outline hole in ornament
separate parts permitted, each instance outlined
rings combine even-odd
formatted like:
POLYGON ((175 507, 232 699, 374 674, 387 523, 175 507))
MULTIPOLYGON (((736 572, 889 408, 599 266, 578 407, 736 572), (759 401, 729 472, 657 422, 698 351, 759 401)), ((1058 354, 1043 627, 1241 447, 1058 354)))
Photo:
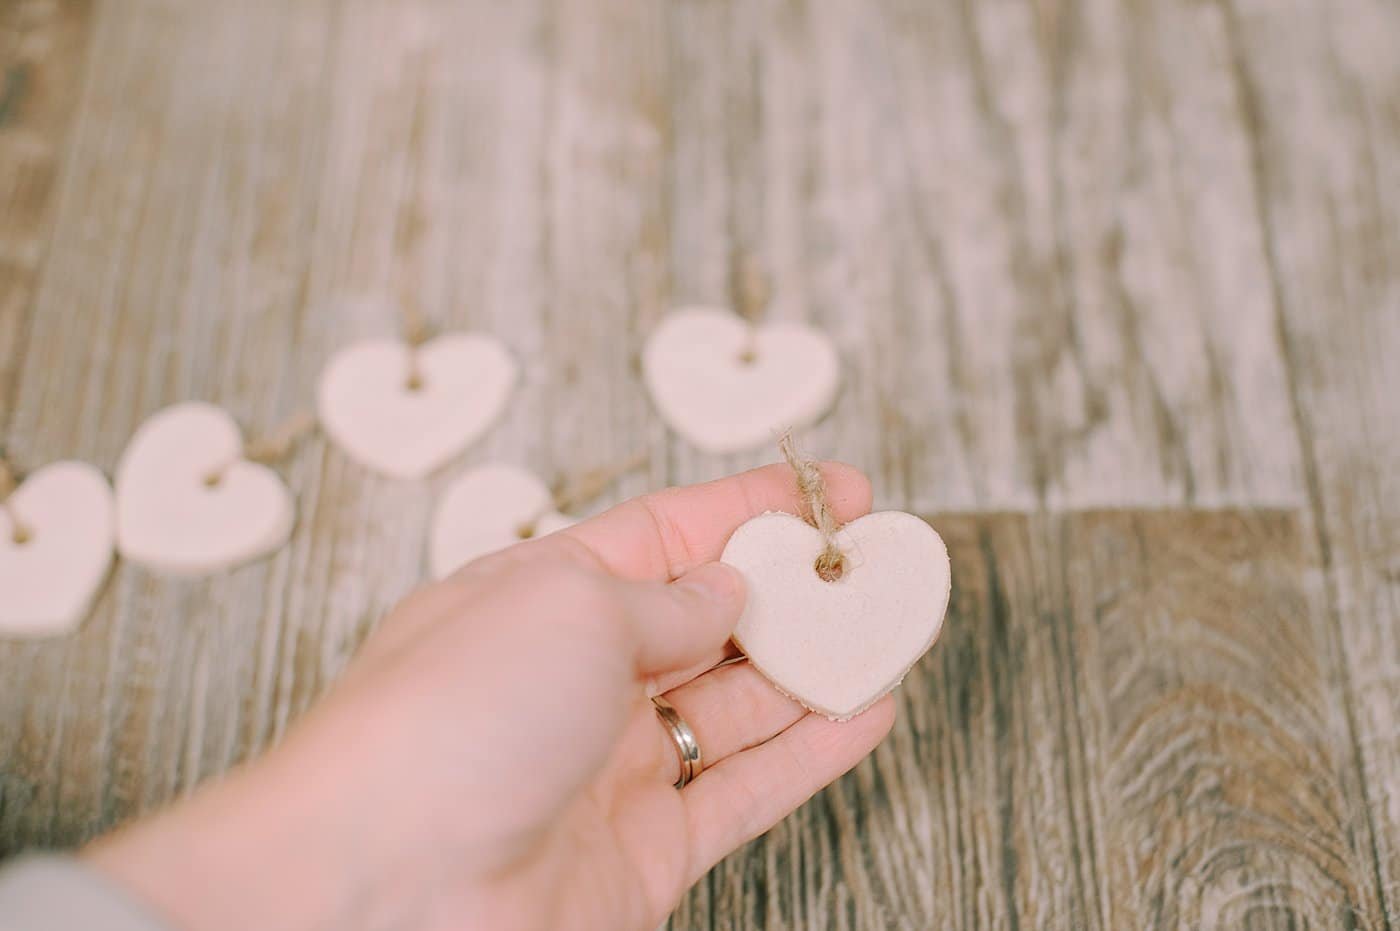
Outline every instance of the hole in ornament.
POLYGON ((27 527, 16 523, 12 529, 11 538, 13 543, 18 546, 22 546, 27 544, 33 540, 33 534, 27 527))
POLYGON ((758 358, 755 348, 749 347, 741 351, 738 357, 739 363, 744 366, 750 366, 756 363, 758 358))
POLYGON ((519 539, 524 540, 528 540, 535 536, 536 528, 533 523, 519 525, 516 532, 519 539))
POLYGON ((838 581, 844 576, 846 569, 844 557, 840 556, 832 557, 824 552, 814 563, 814 571, 823 581, 830 582, 838 581))
POLYGON ((221 471, 216 471, 207 474, 203 480, 204 486, 208 489, 213 489, 219 487, 222 481, 223 475, 221 471))
POLYGON ((404 387, 407 392, 414 393, 421 391, 424 386, 424 382, 420 374, 415 372, 409 374, 405 381, 404 387))

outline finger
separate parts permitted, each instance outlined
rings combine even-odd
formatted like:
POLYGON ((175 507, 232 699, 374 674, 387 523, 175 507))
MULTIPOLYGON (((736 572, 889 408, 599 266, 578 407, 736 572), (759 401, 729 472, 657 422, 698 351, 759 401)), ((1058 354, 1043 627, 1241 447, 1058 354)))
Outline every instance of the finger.
MULTIPOLYGON (((741 663, 715 669, 664 695, 692 730, 701 749, 703 766, 712 767, 735 754, 759 745, 782 732, 806 715, 806 709, 780 692, 748 663, 741 663)), ((673 741, 666 727, 656 727, 658 769, 665 782, 674 783, 679 774, 679 761, 673 741)))
POLYGON ((845 723, 836 723, 810 713, 772 740, 735 755, 702 773, 683 793, 692 843, 692 883, 724 856, 769 829, 817 792, 855 766, 878 745, 893 724, 895 704, 888 695, 865 712, 845 723))
MULTIPOLYGON (((791 467, 777 463, 710 483, 666 490, 627 501, 594 518, 558 532, 582 541, 615 573, 626 578, 673 579, 699 565, 717 560, 734 529, 749 519, 769 511, 800 513, 801 505, 791 467)), ((821 469, 827 484, 828 499, 838 519, 847 522, 870 512, 872 487, 864 475, 853 467, 838 463, 821 463, 821 469)))
POLYGON ((638 674, 651 676, 695 666, 722 651, 743 609, 746 584, 738 571, 724 564, 712 562, 698 567, 671 583, 647 582, 620 583, 625 615, 632 635, 638 674))
POLYGON ((689 682, 717 667, 746 659, 732 640, 727 640, 720 648, 707 654, 698 662, 682 669, 664 672, 650 678, 646 684, 646 696, 662 695, 689 682))

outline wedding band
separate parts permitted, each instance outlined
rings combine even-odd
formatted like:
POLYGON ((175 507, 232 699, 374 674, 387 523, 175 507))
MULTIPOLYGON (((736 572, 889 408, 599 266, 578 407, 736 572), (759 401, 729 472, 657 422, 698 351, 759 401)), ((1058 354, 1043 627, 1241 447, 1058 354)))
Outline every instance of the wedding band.
POLYGON ((703 768, 701 750, 693 731, 669 702, 662 697, 656 696, 651 699, 658 717, 666 728, 677 750, 680 764, 680 776, 673 786, 679 790, 700 775, 703 768))

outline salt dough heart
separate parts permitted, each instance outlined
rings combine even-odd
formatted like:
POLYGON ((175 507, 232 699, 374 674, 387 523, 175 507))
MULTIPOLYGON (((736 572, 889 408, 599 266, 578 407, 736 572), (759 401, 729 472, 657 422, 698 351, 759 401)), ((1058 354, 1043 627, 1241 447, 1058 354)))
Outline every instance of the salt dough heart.
POLYGON ((864 710, 895 687, 938 637, 949 600, 952 567, 942 538, 923 521, 904 512, 877 512, 847 524, 836 537, 846 558, 844 575, 832 582, 824 581, 813 568, 824 547, 822 535, 799 517, 773 512, 747 521, 731 536, 721 560, 741 570, 748 582, 748 599, 733 636, 752 664, 781 690, 809 708, 836 720, 846 720, 864 710))
POLYGON ((94 467, 78 461, 55 462, 33 473, 7 500, 30 536, 25 543, 14 542, 14 529, 6 509, 0 507, 0 636, 42 637, 72 632, 87 613, 112 561, 115 533, 113 495, 105 476, 94 467))
POLYGON ((450 333, 436 337, 417 348, 420 383, 415 390, 407 386, 410 369, 409 346, 396 340, 373 340, 357 343, 336 354, 322 374, 318 388, 318 414, 325 432, 358 463, 394 478, 413 479, 426 476, 477 439, 501 414, 517 378, 517 365, 500 341, 476 334, 450 333))
POLYGON ((192 401, 169 407, 155 414, 136 431, 123 454, 116 470, 117 541, 120 554, 129 561, 166 573, 180 575, 201 574, 235 566, 261 556, 285 544, 293 525, 293 503, 287 488, 272 469, 241 459, 243 445, 238 425, 222 408, 192 401), (214 472, 221 475, 216 485, 206 481, 214 472))
POLYGON ((575 521, 553 509, 551 495, 545 484, 530 472, 513 466, 497 464, 477 468, 456 479, 447 490, 435 510, 429 542, 430 570, 434 578, 444 578, 466 563, 521 541, 520 529, 530 523, 533 538, 573 525, 575 521))
POLYGON ((784 430, 805 426, 819 419, 834 403, 840 379, 839 359, 829 336, 807 325, 777 322, 754 328, 727 309, 697 307, 681 309, 666 316, 647 342, 643 355, 643 377, 659 413, 671 428, 697 447, 712 453, 728 453, 769 444, 784 430), (753 348, 752 358, 746 361, 745 351, 753 348))

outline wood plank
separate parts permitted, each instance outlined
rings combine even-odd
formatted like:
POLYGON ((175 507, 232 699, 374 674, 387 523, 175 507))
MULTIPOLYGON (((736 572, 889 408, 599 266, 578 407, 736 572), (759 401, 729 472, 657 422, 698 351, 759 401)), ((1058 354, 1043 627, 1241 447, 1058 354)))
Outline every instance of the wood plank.
POLYGON ((1369 816, 1355 825, 1359 843, 1366 844, 1380 897, 1370 915, 1377 924, 1400 925, 1400 649, 1400 423, 1400 371, 1393 361, 1400 350, 1400 125, 1400 67, 1389 39, 1400 33, 1400 11, 1392 4, 1354 0, 1283 14, 1267 3, 1221 2, 1250 154, 1261 227, 1264 231, 1278 336, 1288 364, 1290 399, 1298 426, 1315 542, 1323 566, 1322 593, 1342 660, 1339 679, 1361 773, 1359 789, 1369 816))
MULTIPOLYGON (((838 339, 849 381, 834 413, 806 437, 810 451, 844 456, 872 472, 879 506, 936 509, 1284 503, 1305 508, 1305 534, 1284 514, 947 518, 958 554, 959 597, 944 645, 910 680, 896 736, 868 767, 709 878, 682 906, 675 927, 852 927, 1383 924, 1400 880, 1400 638, 1397 397, 1400 73, 1385 41, 1400 25, 1386 0, 1121 4, 1105 0, 869 5, 684 0, 643 12, 618 0, 509 4, 384 3, 208 4, 137 0, 123 3, 23 2, 0 7, 0 64, 34 61, 22 95, 0 106, 0 424, 22 465, 77 455, 110 469, 139 420, 177 399, 213 399, 256 428, 305 405, 328 354, 358 336, 394 332, 391 298, 414 299, 437 325, 499 333, 526 371, 508 420, 459 465, 500 457, 555 474, 653 449, 656 461, 613 494, 710 477, 773 458, 770 451, 710 458, 665 433, 629 364, 668 305, 733 300, 736 256, 754 258, 773 280, 772 317, 814 319, 838 339)), ((270 560, 206 581, 169 583, 121 566, 82 633, 71 640, 0 648, 0 851, 74 842, 187 789, 275 739, 333 677, 383 610, 420 579, 422 535, 433 500, 454 469, 421 485, 376 480, 316 439, 282 467, 300 503, 294 542, 270 560)))
POLYGON ((1086 714, 1085 754, 1099 772, 1089 803, 1100 851, 1103 926, 1296 927, 1356 926, 1365 922, 1375 891, 1366 864, 1368 855, 1353 833, 1350 783, 1354 781, 1349 734, 1340 728, 1327 686, 1327 627, 1312 610, 1304 584, 1310 555, 1296 519, 1286 514, 1172 514, 1153 519, 1113 514, 1092 516, 1062 531, 1070 601, 1084 673, 1077 711, 1086 714))
POLYGON ((6 426, 13 404, 34 301, 34 288, 46 254, 68 134, 83 84, 92 16, 91 0, 64 0, 60 2, 24 1, 0 6, 0 430, 6 426))
MULTIPOLYGON (((395 298, 415 299, 436 325, 497 331, 525 364, 525 378, 509 422, 463 461, 508 458, 549 474, 605 462, 644 447, 655 426, 636 382, 618 380, 633 347, 609 335, 626 331, 637 300, 626 275, 637 264, 665 271, 658 197, 637 197, 647 173, 659 181, 665 134, 657 99, 659 56, 614 56, 610 41, 660 49, 650 25, 619 6, 582 12, 533 6, 449 10, 438 3, 226 7, 148 2, 103 8, 92 85, 70 156, 75 166, 54 236, 60 247, 43 286, 11 431, 40 459, 77 454, 110 468, 139 420, 165 404, 196 397, 225 405, 249 427, 269 424, 309 402, 318 370, 330 353, 358 336, 396 331, 395 298), (554 418, 570 427, 551 434, 536 427, 554 418), (502 73, 511 94, 495 94, 502 73)), ((171 583, 122 565, 78 638, 43 644, 0 644, 0 746, 20 761, 6 772, 11 785, 35 788, 25 805, 5 805, 4 849, 73 842, 170 798, 270 742, 329 683, 374 621, 423 577, 421 550, 430 505, 453 470, 427 483, 397 483, 368 476, 318 439, 283 467, 301 511, 292 543, 271 559, 207 580, 171 583)))
POLYGON ((718 868, 678 911, 672 926, 721 928, 1318 927, 1361 926, 1372 893, 1365 851, 1354 847, 1345 787, 1351 756, 1346 734, 1335 729, 1321 657, 1326 630, 1305 592, 1307 542, 1296 515, 1267 511, 1084 512, 1060 517, 944 515, 930 518, 951 545, 956 591, 943 639, 902 686, 896 731, 875 756, 776 830, 718 868))
MULTIPOLYGON (((12 428, 16 396, 35 312, 35 290, 47 257, 69 137, 84 83, 93 15, 89 1, 65 2, 19 2, 0 7, 0 432, 0 448, 20 467, 42 464, 12 428)), ((9 825, 29 816, 42 788, 17 768, 7 766, 0 776, 0 852, 5 851, 9 825)), ((5 662, 6 678, 14 675, 5 662)))
MULTIPOLYGON (((807 434, 812 448, 852 459, 872 474, 880 503, 916 509, 1303 501, 1301 471, 1254 216, 1247 155, 1235 111, 1220 104, 1233 84, 1228 65, 1208 57, 1219 20, 1193 7, 1102 2, 1073 7, 1027 3, 833 5, 680 3, 673 14, 675 153, 672 184, 673 302, 732 302, 733 254, 750 255, 774 283, 769 317, 818 321, 837 338, 848 382, 832 416, 807 434)), ((677 480, 695 480, 765 460, 768 452, 719 459, 695 455, 676 442, 677 480)))
MULTIPOLYGON (((246 424, 266 423, 304 401, 292 361, 309 202, 318 112, 325 86, 319 66, 329 32, 325 8, 307 3, 273 21, 219 7, 144 2, 102 6, 95 23, 89 79, 67 155, 69 166, 53 232, 54 248, 41 279, 10 432, 33 462, 75 455, 110 469, 139 420, 166 403, 200 397, 228 405, 246 424)), ((0 643, 0 756, 13 760, 10 775, 35 788, 24 808, 6 806, 2 846, 8 851, 31 845, 71 844, 186 790, 205 775, 225 769, 250 744, 239 728, 261 733, 267 725, 243 717, 268 689, 261 665, 269 631, 281 632, 278 598, 287 579, 288 555, 202 582, 164 582, 128 565, 119 565, 79 635, 48 643, 0 643)))

